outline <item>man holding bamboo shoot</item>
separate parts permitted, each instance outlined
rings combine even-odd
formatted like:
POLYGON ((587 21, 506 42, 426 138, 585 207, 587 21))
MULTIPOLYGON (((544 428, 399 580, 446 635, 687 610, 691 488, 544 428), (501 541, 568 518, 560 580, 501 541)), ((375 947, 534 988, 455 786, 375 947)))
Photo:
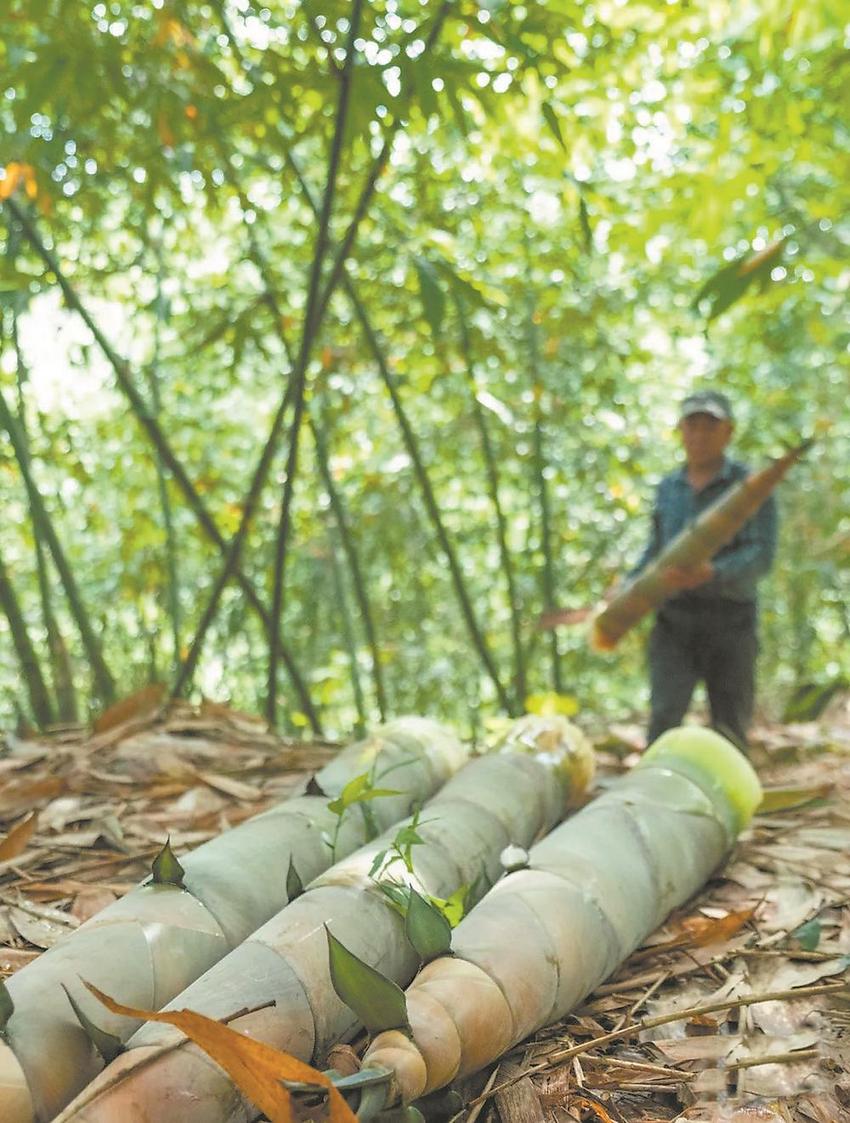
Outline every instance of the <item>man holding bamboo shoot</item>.
MULTIPOLYGON (((660 574, 668 595, 658 610, 649 645, 651 712, 648 735, 650 744, 663 732, 681 724, 698 681, 705 681, 713 727, 743 747, 753 712, 757 645, 757 581, 769 571, 775 552, 777 520, 774 498, 768 497, 741 528, 706 561, 687 566, 668 565, 660 574)), ((734 430, 732 408, 725 394, 706 389, 689 396, 683 403, 678 426, 685 454, 685 465, 662 480, 657 490, 651 534, 647 548, 631 576, 636 578, 663 550, 725 492, 749 475, 747 467, 725 455, 734 430)))

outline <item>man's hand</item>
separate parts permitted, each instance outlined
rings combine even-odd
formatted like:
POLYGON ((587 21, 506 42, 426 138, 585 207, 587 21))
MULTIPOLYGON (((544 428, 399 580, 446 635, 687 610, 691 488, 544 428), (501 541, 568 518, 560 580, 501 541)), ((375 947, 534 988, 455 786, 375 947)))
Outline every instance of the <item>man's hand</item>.
POLYGON ((714 567, 707 561, 694 566, 669 566, 661 572, 661 579, 666 588, 672 591, 680 591, 692 589, 703 585, 714 576, 714 567))

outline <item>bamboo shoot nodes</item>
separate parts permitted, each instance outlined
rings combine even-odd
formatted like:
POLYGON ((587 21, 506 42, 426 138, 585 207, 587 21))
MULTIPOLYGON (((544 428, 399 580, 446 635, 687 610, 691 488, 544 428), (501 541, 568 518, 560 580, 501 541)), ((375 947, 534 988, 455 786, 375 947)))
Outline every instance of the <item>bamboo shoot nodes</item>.
POLYGON ((170 844, 170 836, 154 859, 151 867, 152 877, 152 883, 156 885, 171 885, 181 889, 185 889, 184 878, 185 871, 174 854, 170 844))
POLYGON ((440 955, 449 954, 451 946, 451 925, 446 917, 435 904, 425 898, 411 887, 405 921, 405 935, 424 964, 440 955))
POLYGON ((326 926, 331 980, 337 995, 354 1013, 370 1033, 407 1027, 407 1013, 404 993, 398 985, 364 962, 346 948, 331 932, 326 926))
POLYGON ((67 986, 63 982, 62 987, 65 993, 77 1019, 105 1063, 108 1064, 123 1051, 124 1046, 120 1038, 105 1031, 95 1024, 82 1009, 72 995, 67 986))
POLYGON ((722 818, 731 842, 749 823, 762 801, 762 789, 756 774, 746 757, 725 738, 709 729, 688 726, 670 730, 657 739, 644 755, 639 766, 663 765, 692 779, 711 796, 722 818))
POLYGON ((592 746, 579 728, 560 714, 526 714, 513 722, 507 732, 496 744, 496 751, 533 754, 538 760, 552 768, 561 784, 568 807, 585 793, 593 777, 595 769, 595 758, 592 746))

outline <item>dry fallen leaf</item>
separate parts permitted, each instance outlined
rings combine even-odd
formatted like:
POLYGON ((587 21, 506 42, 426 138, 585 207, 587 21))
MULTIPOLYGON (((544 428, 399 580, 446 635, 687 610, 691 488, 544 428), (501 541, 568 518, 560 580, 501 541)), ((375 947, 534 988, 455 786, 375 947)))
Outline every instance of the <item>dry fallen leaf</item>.
POLYGON ((0 861, 7 861, 19 856, 26 848, 35 831, 38 824, 38 812, 32 812, 29 816, 18 823, 0 843, 0 861))
POLYGON ((157 1012, 122 1005, 86 981, 87 989, 113 1013, 175 1026, 201 1048, 227 1072, 245 1095, 261 1109, 272 1123, 293 1123, 290 1094, 281 1081, 299 1081, 328 1088, 330 1123, 356 1123, 355 1116, 328 1076, 308 1065, 262 1042, 252 1039, 221 1023, 190 1010, 157 1012))
POLYGON ((164 700, 167 687, 163 684, 151 684, 122 699, 104 711, 93 724, 93 729, 96 734, 100 734, 132 720, 148 714, 153 718, 164 700))

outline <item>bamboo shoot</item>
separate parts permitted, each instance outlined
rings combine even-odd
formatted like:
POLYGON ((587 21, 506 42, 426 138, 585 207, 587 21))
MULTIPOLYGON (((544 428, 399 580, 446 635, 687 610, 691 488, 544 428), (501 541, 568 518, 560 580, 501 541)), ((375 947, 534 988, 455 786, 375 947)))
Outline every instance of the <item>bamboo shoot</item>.
POLYGON ((454 932, 451 957, 436 958, 424 968, 405 993, 409 1033, 400 1028, 378 1034, 364 1057, 364 1067, 389 1070, 394 1079, 387 1100, 412 1101, 486 1065, 539 1028, 561 1019, 609 975, 677 907, 698 890, 725 856, 761 801, 760 787, 750 764, 731 744, 713 732, 690 727, 673 730, 659 738, 638 767, 531 849, 530 867, 502 878, 454 932))
MULTIPOLYGON (((380 852, 391 854, 401 835, 392 830, 317 878, 309 889, 174 1000, 169 1009, 188 1008, 218 1019, 244 1008, 264 1007, 228 1022, 234 1028, 303 1060, 324 1056, 330 1046, 355 1028, 357 1020, 337 996, 330 981, 325 925, 347 948, 401 986, 410 981, 419 963, 404 933, 404 920, 371 874, 380 852)), ((387 875, 432 897, 445 898, 474 882, 483 868, 491 881, 499 872, 499 854, 509 842, 528 846, 562 817, 568 797, 579 794, 592 773, 592 752, 580 733, 562 718, 521 718, 503 745, 508 751, 483 756, 467 765, 426 805, 414 827, 422 841, 412 852, 413 872, 400 860, 388 866, 387 875)), ((127 1048, 64 1112, 57 1123, 123 1123, 126 1119, 164 1123, 239 1123, 256 1115, 222 1070, 175 1029, 150 1022, 134 1035, 127 1048)))
POLYGON ((767 467, 748 476, 724 493, 691 524, 681 531, 642 572, 600 609, 592 624, 591 645, 599 651, 612 650, 623 636, 644 616, 659 606, 669 595, 670 591, 663 579, 663 572, 670 567, 692 567, 710 560, 745 524, 755 513, 792 466, 810 446, 808 441, 774 461, 767 467))
MULTIPOLYGON (((379 728, 373 736, 341 752, 314 777, 322 795, 304 795, 281 804, 208 842, 182 858, 186 890, 167 884, 143 884, 114 903, 8 980, 8 990, 15 1007, 0 1041, 0 1119, 5 1123, 47 1123, 103 1068, 103 1061, 72 1009, 63 984, 94 1023, 125 1041, 134 1030, 133 1024, 102 1009, 80 983, 80 976, 133 1005, 158 1009, 286 905, 290 862, 304 884, 319 875, 335 859, 325 839, 339 821, 328 808, 328 796, 339 796, 348 782, 374 768, 381 784, 399 792, 368 804, 380 831, 387 828, 434 791, 465 761, 465 750, 451 732, 426 718, 403 718, 379 728)), ((336 858, 352 852, 369 837, 366 818, 353 806, 336 834, 336 858)))

